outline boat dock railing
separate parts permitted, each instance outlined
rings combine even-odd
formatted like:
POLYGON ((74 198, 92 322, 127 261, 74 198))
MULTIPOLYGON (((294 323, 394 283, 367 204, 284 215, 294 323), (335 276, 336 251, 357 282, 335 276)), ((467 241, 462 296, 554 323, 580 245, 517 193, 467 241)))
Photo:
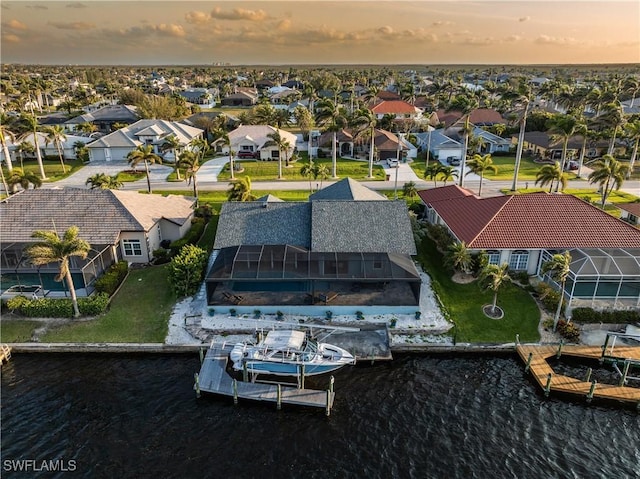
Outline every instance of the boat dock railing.
POLYGON ((1 346, 0 344, 0 365, 4 364, 4 362, 9 360, 11 357, 11 347, 6 344, 2 344, 1 346))

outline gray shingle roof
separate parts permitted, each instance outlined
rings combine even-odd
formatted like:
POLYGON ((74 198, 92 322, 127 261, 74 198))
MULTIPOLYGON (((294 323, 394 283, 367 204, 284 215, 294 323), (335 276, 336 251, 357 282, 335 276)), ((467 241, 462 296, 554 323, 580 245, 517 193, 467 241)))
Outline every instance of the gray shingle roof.
POLYGON ((187 144, 194 138, 196 138, 202 134, 203 130, 198 128, 181 123, 163 120, 145 119, 136 122, 126 127, 109 134, 87 145, 90 148, 119 147, 135 147, 143 143, 136 138, 138 134, 163 137, 165 136, 174 135, 179 139, 181 144, 187 144))
POLYGON ((117 241, 121 231, 146 231, 163 217, 180 224, 184 223, 192 212, 193 199, 182 197, 162 197, 155 195, 145 195, 127 191, 95 190, 72 188, 62 189, 41 189, 24 191, 0 202, 0 215, 1 219, 0 242, 4 244, 14 242, 32 242, 31 234, 36 230, 56 230, 61 233, 74 224, 79 227, 81 237, 93 245, 113 244, 117 241))
POLYGON ((313 201, 318 200, 346 200, 369 201, 374 201, 387 200, 386 197, 362 185, 349 177, 337 182, 332 185, 322 189, 309 196, 309 200, 313 201))
POLYGON ((127 105, 109 105, 92 112, 75 117, 64 123, 71 124, 88 123, 96 121, 131 122, 134 122, 138 120, 139 116, 136 111, 136 107, 127 105))

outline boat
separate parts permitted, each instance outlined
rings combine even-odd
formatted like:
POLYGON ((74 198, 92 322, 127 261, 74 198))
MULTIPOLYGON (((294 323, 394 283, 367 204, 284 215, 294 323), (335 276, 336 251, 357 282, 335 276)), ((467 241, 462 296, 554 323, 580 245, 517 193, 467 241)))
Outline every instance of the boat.
POLYGON ((298 376, 302 374, 306 376, 317 375, 334 371, 348 364, 355 364, 355 357, 344 349, 334 345, 314 340, 305 331, 291 330, 273 330, 268 332, 266 336, 255 344, 245 343, 238 343, 233 346, 229 356, 233 364, 233 369, 239 371, 247 370, 249 373, 282 376, 298 376))

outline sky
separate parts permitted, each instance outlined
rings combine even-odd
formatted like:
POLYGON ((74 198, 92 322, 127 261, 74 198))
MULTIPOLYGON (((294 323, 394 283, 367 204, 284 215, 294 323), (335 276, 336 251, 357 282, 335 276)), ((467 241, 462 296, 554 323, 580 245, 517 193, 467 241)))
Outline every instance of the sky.
POLYGON ((165 65, 229 63, 235 65, 340 64, 549 64, 640 63, 640 0, 606 1, 537 0, 469 1, 452 0, 392 1, 206 1, 53 1, 1 1, 0 58, 2 63, 71 64, 165 65))

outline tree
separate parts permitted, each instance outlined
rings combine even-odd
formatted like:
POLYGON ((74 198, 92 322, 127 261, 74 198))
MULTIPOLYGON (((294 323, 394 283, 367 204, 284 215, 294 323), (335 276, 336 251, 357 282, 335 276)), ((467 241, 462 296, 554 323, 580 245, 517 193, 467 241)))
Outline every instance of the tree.
POLYGON ((508 93, 505 99, 509 100, 514 104, 516 109, 515 114, 518 119, 519 131, 515 162, 514 175, 512 183, 511 191, 517 191, 517 183, 520 165, 522 156, 527 119, 529 112, 530 103, 532 98, 532 91, 529 82, 521 81, 517 90, 508 93))
POLYGON ((97 131, 98 131, 98 128, 94 123, 86 122, 78 125, 77 125, 75 129, 80 132, 84 133, 88 135, 97 131))
POLYGON ((616 137, 618 132, 626 123, 626 119, 621 105, 619 101, 614 101, 616 102, 606 103, 604 112, 595 120, 603 126, 610 127, 606 130, 611 132, 607 154, 611 155, 614 153, 616 137))
POLYGON ((180 167, 185 168, 185 179, 187 180, 188 184, 193 183, 193 192, 196 199, 196 206, 198 201, 197 177, 197 173, 200 168, 199 155, 192 151, 183 151, 180 156, 178 163, 180 167))
POLYGON ((425 169, 424 178, 429 179, 434 181, 434 187, 438 186, 437 185, 437 178, 443 165, 439 162, 435 162, 428 165, 425 169))
POLYGON ((165 138, 161 148, 162 152, 168 151, 172 151, 174 157, 173 164, 174 169, 176 172, 176 178, 181 181, 180 170, 178 164, 178 150, 182 145, 179 139, 176 135, 172 134, 165 138))
POLYGON ((480 176, 479 191, 478 196, 481 196, 482 185, 485 173, 489 171, 493 172, 494 174, 498 171, 497 167, 493 163, 492 159, 491 154, 481 155, 475 154, 468 163, 469 170, 467 174, 473 173, 480 176))
POLYGON ((560 298, 554 318, 553 329, 555 331, 558 323, 564 298, 565 286, 566 281, 570 273, 570 266, 572 258, 568 250, 566 250, 562 253, 554 254, 550 260, 543 263, 541 270, 543 274, 549 273, 550 277, 560 285, 560 298))
POLYGON ((141 162, 144 162, 148 189, 148 193, 152 193, 150 179, 149 164, 162 163, 161 158, 153 150, 153 145, 139 145, 136 149, 131 151, 127 156, 130 165, 135 169, 136 165, 141 162))
POLYGON ((175 292, 178 297, 190 296, 196 293, 202 281, 208 257, 207 251, 194 245, 188 244, 181 248, 178 254, 172 259, 168 268, 168 274, 169 280, 175 292))
POLYGON ((314 180, 320 178, 320 189, 322 189, 323 183, 323 181, 327 179, 329 176, 329 171, 326 165, 321 163, 315 163, 313 167, 313 172, 314 180))
POLYGON ((239 201, 243 202, 248 201, 253 201, 257 198, 251 193, 251 179, 247 176, 239 178, 232 182, 230 187, 227 192, 227 197, 228 201, 239 201))
POLYGON ((567 184, 567 174, 562 170, 558 161, 556 161, 554 165, 546 165, 542 166, 536 175, 535 184, 544 187, 548 184, 550 185, 549 192, 550 194, 552 190, 555 181, 562 185, 562 189, 563 191, 567 184))
POLYGON ((13 168, 11 157, 10 153, 8 148, 7 139, 11 139, 14 143, 16 138, 15 134, 7 128, 7 124, 9 119, 6 114, 2 113, 0 116, 0 141, 2 148, 6 166, 9 174, 13 168))
POLYGON ((482 270, 480 274, 480 284, 486 289, 495 292, 491 309, 491 313, 495 315, 497 307, 497 298, 499 289, 503 284, 511 279, 508 273, 508 264, 506 262, 501 266, 490 264, 486 265, 482 270))
POLYGON ((23 162, 25 154, 34 154, 35 150, 34 145, 27 141, 22 142, 17 144, 16 149, 19 155, 20 163, 20 168, 24 168, 23 162))
POLYGON ((37 175, 33 172, 28 170, 24 170, 16 167, 9 174, 7 178, 7 182, 11 189, 14 190, 16 185, 20 185, 24 190, 28 189, 31 184, 34 189, 39 188, 42 184, 42 179, 37 175))
POLYGON ((302 165, 301 170, 300 168, 300 173, 304 178, 308 178, 309 180, 310 194, 312 191, 312 179, 316 179, 314 177, 314 164, 311 162, 302 165))
POLYGON ((468 95, 459 95, 454 100, 448 109, 449 111, 454 110, 462 111, 462 118, 458 121, 464 121, 464 125, 461 130, 463 138, 463 148, 459 174, 455 176, 459 177, 459 186, 464 187, 464 180, 463 182, 468 146, 469 135, 472 130, 470 123, 470 114, 474 109, 478 108, 479 103, 476 97, 468 95))
POLYGON ((90 250, 90 244, 79 237, 79 228, 76 226, 71 226, 65 232, 61 239, 56 231, 35 231, 32 235, 32 237, 41 241, 27 248, 26 253, 30 259, 31 263, 36 266, 40 266, 56 262, 59 264, 59 273, 55 278, 56 281, 60 281, 65 280, 71 296, 75 318, 80 315, 78 307, 77 298, 72 276, 70 270, 70 259, 75 256, 85 260, 90 250))
POLYGON ((25 126, 27 132, 20 137, 21 142, 25 140, 32 135, 34 150, 35 148, 37 160, 40 171, 41 179, 43 180, 47 179, 44 168, 41 152, 38 143, 37 132, 39 127, 37 118, 33 115, 30 115, 25 113, 21 115, 21 120, 25 126))
POLYGON ((439 174, 443 182, 444 187, 449 180, 453 180, 458 177, 459 173, 453 166, 446 166, 442 165, 439 169, 439 174))
POLYGON ((316 112, 316 123, 325 127, 326 131, 332 132, 332 177, 337 179, 337 132, 346 126, 347 122, 347 114, 346 110, 335 102, 329 99, 323 99, 318 104, 318 108, 316 112))
POLYGON ((373 111, 367 109, 363 109, 358 111, 353 121, 353 125, 361 128, 360 132, 368 131, 370 143, 369 148, 369 153, 368 178, 373 178, 373 166, 375 150, 375 130, 377 123, 377 118, 373 111))
POLYGON ((297 126, 299 127, 305 138, 308 138, 310 133, 311 128, 314 126, 314 120, 313 116, 309 110, 303 106, 299 105, 294 109, 293 114, 297 126))
POLYGON ((579 128, 579 122, 574 116, 558 114, 553 117, 549 123, 549 130, 551 141, 561 141, 562 143, 561 170, 564 171, 566 166, 566 159, 569 139, 574 136, 579 128))
POLYGON ((417 188, 415 182, 411 181, 403 184, 403 195, 405 198, 409 197, 412 201, 413 200, 417 194, 417 188))
POLYGON ((640 141, 640 119, 630 122, 626 126, 626 136, 633 141, 633 148, 629 164, 628 176, 630 176, 633 172, 638 152, 640 141))
POLYGON ((624 165, 611 155, 607 154, 600 159, 593 163, 592 167, 593 171, 588 177, 589 183, 596 183, 600 186, 601 200, 601 206, 603 210, 610 193, 615 189, 618 190, 623 184, 628 171, 628 165, 624 165))
POLYGON ((47 144, 53 143, 57 150, 60 161, 62 167, 63 173, 66 173, 66 167, 64 161, 62 150, 62 143, 66 140, 66 136, 64 132, 64 128, 59 125, 54 125, 44 128, 44 133, 46 133, 46 138, 47 144))
POLYGON ((458 270, 465 273, 468 273, 471 265, 472 259, 471 254, 469 251, 465 242, 455 242, 449 245, 447 255, 447 264, 451 265, 454 270, 458 270))
POLYGON ((220 144, 222 148, 228 147, 229 151, 229 159, 230 173, 230 177, 232 181, 235 179, 234 172, 235 169, 234 164, 234 153, 229 135, 225 130, 221 129, 217 129, 213 131, 213 135, 215 139, 213 144, 217 143, 220 144))
POLYGON ((282 168, 282 157, 284 152, 286 162, 288 163, 288 151, 291 147, 290 143, 289 143, 285 137, 281 136, 280 131, 281 130, 275 129, 275 131, 266 136, 271 139, 265 143, 265 146, 277 146, 278 150, 278 178, 279 180, 283 179, 282 168))
POLYGON ((98 173, 87 178, 85 184, 90 186, 90 189, 118 189, 122 187, 123 183, 118 179, 118 175, 110 176, 104 173, 98 173))

